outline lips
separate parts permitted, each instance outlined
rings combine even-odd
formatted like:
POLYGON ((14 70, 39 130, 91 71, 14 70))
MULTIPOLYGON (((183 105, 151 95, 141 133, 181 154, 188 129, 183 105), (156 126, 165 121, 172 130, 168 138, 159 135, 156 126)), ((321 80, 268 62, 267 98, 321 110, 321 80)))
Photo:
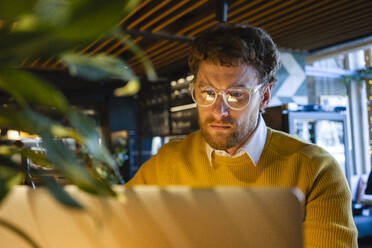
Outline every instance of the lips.
POLYGON ((227 130, 233 127, 231 125, 223 124, 218 124, 212 123, 208 125, 212 128, 212 129, 220 131, 227 130))

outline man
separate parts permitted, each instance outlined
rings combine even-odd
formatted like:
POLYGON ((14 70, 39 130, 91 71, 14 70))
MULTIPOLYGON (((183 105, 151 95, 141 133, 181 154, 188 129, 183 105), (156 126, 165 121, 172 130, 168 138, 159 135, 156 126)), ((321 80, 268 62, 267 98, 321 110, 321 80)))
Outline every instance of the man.
POLYGON ((189 59, 189 66, 195 77, 191 89, 192 96, 197 105, 199 123, 201 130, 191 134, 182 141, 171 142, 165 145, 159 150, 158 154, 142 165, 135 177, 126 185, 130 186, 144 184, 164 186, 168 185, 211 186, 230 185, 246 187, 257 186, 284 187, 297 187, 304 193, 305 199, 304 239, 305 247, 356 247, 356 231, 351 212, 351 198, 347 183, 337 163, 326 151, 315 145, 306 143, 284 133, 267 128, 260 113, 269 103, 272 86, 276 82, 275 73, 279 66, 279 60, 277 47, 267 33, 260 29, 248 25, 230 24, 220 24, 217 28, 203 34, 195 39, 189 59))

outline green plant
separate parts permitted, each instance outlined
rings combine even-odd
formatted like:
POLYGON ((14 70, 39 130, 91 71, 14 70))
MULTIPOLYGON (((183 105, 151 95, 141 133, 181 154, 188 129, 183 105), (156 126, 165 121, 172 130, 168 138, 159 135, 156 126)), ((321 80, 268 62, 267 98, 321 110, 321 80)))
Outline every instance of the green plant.
MULTIPOLYGON (((139 89, 139 81, 128 65, 118 58, 102 54, 91 56, 76 53, 77 49, 100 37, 113 36, 124 41, 142 60, 149 78, 153 79, 155 75, 150 62, 146 59, 140 49, 126 37, 116 26, 120 19, 137 4, 138 0, 131 1, 117 0, 106 1, 96 0, 2 0, 0 4, 0 89, 12 98, 14 103, 0 109, 0 126, 23 131, 40 136, 46 153, 38 153, 23 147, 0 146, 0 204, 13 186, 20 183, 28 171, 23 164, 12 159, 16 153, 29 158, 40 166, 53 167, 71 183, 88 192, 102 196, 115 196, 110 181, 121 182, 114 158, 99 142, 100 136, 93 121, 83 114, 77 109, 69 105, 63 94, 46 82, 19 67, 21 61, 27 58, 47 59, 53 56, 60 58, 72 74, 76 74, 92 79, 112 78, 121 79, 128 84, 114 92, 118 95, 128 95, 136 93, 139 89), (82 149, 79 155, 70 150, 59 138, 72 137, 82 149), (55 116, 62 116, 68 121, 68 125, 64 125, 57 119, 51 118, 50 112, 55 116), (101 173, 103 168, 111 173, 101 173)), ((45 176, 39 170, 31 169, 31 173, 39 176, 43 183, 60 202, 71 207, 82 208, 80 204, 72 198, 54 178, 45 176)), ((0 225, 6 226, 9 224, 0 221, 0 225)))

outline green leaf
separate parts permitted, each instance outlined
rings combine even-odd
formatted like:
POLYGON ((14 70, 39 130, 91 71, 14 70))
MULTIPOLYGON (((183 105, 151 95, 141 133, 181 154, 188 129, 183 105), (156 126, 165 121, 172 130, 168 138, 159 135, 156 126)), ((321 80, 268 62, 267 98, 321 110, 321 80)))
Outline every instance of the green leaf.
POLYGON ((141 62, 144 67, 146 75, 150 81, 153 81, 157 80, 157 76, 153 66, 151 62, 146 56, 142 49, 131 40, 128 35, 124 35, 117 29, 115 30, 114 31, 114 35, 119 39, 126 45, 127 45, 132 52, 136 55, 141 62))
POLYGON ((77 143, 82 144, 84 141, 82 139, 81 135, 73 129, 72 128, 61 126, 63 125, 53 124, 55 125, 51 126, 51 133, 57 138, 73 138, 77 143))
MULTIPOLYGON (((115 196, 115 193, 107 183, 97 180, 87 169, 76 156, 75 152, 70 150, 67 146, 60 141, 55 139, 51 131, 52 128, 51 121, 47 118, 29 109, 25 110, 25 117, 29 123, 32 123, 35 131, 40 136, 43 141, 43 145, 46 150, 46 156, 48 160, 59 171, 72 183, 84 190, 91 193, 102 195, 108 195, 115 196)), ((85 138, 83 133, 78 130, 82 137, 85 138)), ((84 128, 88 130, 91 128, 86 125, 84 128)), ((85 139, 83 143, 88 143, 85 139)), ((85 129, 86 133, 88 133, 85 129)))
POLYGON ((23 156, 28 158, 32 160, 31 161, 39 166, 47 168, 49 168, 53 167, 44 154, 39 152, 36 152, 27 148, 23 148, 22 150, 21 148, 21 153, 23 156))
POLYGON ((100 144, 99 140, 103 140, 102 139, 96 129, 96 126, 92 120, 88 117, 81 113, 76 110, 72 110, 69 119, 71 124, 83 138, 85 146, 91 156, 96 159, 113 167, 116 167, 113 159, 110 154, 104 146, 100 144))
POLYGON ((47 118, 35 112, 27 109, 24 113, 25 118, 27 122, 32 123, 34 132, 39 134, 43 141, 43 145, 46 150, 47 148, 47 157, 50 162, 73 182, 83 185, 88 188, 94 184, 94 180, 79 162, 75 154, 66 147, 61 141, 55 140, 51 132, 52 122, 47 118))
POLYGON ((40 23, 44 23, 48 25, 55 26, 57 26, 56 27, 65 25, 71 16, 71 5, 72 5, 74 1, 48 0, 39 0, 36 6, 34 13, 35 17, 37 18, 40 23))
POLYGON ((114 159, 106 148, 106 147, 100 144, 98 140, 103 140, 102 139, 96 129, 96 126, 90 118, 81 113, 74 109, 69 117, 70 123, 78 132, 78 133, 82 135, 87 152, 93 159, 98 161, 110 167, 115 175, 119 180, 120 182, 124 182, 121 177, 119 170, 116 164, 114 159))
MULTIPOLYGON (((8 65, 18 65, 24 58, 38 58, 47 59, 52 56, 57 56, 66 51, 74 49, 78 46, 90 41, 94 40, 98 37, 110 32, 119 22, 122 17, 138 4, 138 0, 125 1, 121 0, 113 0, 105 2, 101 0, 68 0, 64 1, 56 0, 39 0, 37 4, 34 12, 18 17, 19 21, 13 26, 13 30, 0 30, 0 63, 8 65)), ((14 15, 24 13, 21 7, 19 11, 15 11, 14 15)), ((18 2, 13 9, 19 9, 18 2)), ((35 1, 31 1, 33 6, 35 1)), ((7 3, 12 1, 6 0, 7 3)))
POLYGON ((11 66, 18 66, 24 59, 29 58, 34 59, 39 58, 44 59, 48 59, 52 56, 57 56, 66 50, 70 50, 82 43, 78 41, 74 42, 58 39, 51 34, 51 31, 39 29, 32 31, 8 32, 4 30, 0 30, 0 63, 4 65, 11 66))
POLYGON ((68 207, 70 207, 78 209, 83 209, 83 206, 76 200, 66 191, 64 189, 59 183, 57 183, 53 177, 50 177, 42 176, 41 179, 43 183, 44 183, 51 194, 62 204, 68 207))
POLYGON ((129 81, 125 86, 115 89, 114 94, 114 95, 119 97, 122 96, 130 96, 135 94, 139 92, 140 88, 140 83, 137 79, 133 79, 129 81))
POLYGON ((45 155, 42 153, 34 151, 28 148, 17 148, 5 145, 1 145, 0 148, 0 156, 8 157, 9 158, 13 156, 14 154, 18 154, 24 157, 24 158, 28 158, 32 160, 31 161, 39 166, 47 168, 51 168, 52 167, 50 163, 47 159, 45 155))
POLYGON ((37 133, 42 139, 44 148, 46 149, 46 158, 49 163, 66 177, 71 183, 75 184, 85 191, 102 195, 110 195, 114 196, 115 194, 109 185, 96 179, 84 166, 73 151, 72 151, 64 144, 60 141, 55 139, 54 135, 52 134, 51 130, 55 122, 29 109, 27 109, 22 112, 8 111, 0 111, 0 125, 4 125, 8 126, 31 133, 37 133))
POLYGON ((1 0, 0 3, 0 21, 1 19, 5 20, 12 21, 18 20, 19 16, 29 13, 33 10, 35 5, 37 2, 37 0, 1 0))
POLYGON ((65 25, 59 29, 56 35, 59 39, 68 40, 85 40, 94 39, 103 34, 109 31, 120 22, 120 19, 128 13, 132 8, 136 6, 139 1, 135 0, 128 1, 118 0, 103 1, 101 0, 68 0, 69 7, 68 20, 66 20, 65 25))
POLYGON ((87 55, 81 55, 77 54, 67 53, 62 56, 62 61, 68 66, 69 70, 72 75, 78 75, 87 78, 91 80, 99 80, 107 78, 112 78, 121 79, 127 81, 135 78, 135 75, 130 68, 128 64, 118 58, 111 55, 101 54, 91 56, 87 55))
POLYGON ((62 94, 57 90, 53 87, 41 80, 26 72, 19 70, 5 69, 0 71, 0 88, 5 91, 12 95, 17 102, 21 105, 26 105, 30 102, 31 103, 37 103, 57 110, 64 113, 68 110, 68 105, 66 100, 62 94))

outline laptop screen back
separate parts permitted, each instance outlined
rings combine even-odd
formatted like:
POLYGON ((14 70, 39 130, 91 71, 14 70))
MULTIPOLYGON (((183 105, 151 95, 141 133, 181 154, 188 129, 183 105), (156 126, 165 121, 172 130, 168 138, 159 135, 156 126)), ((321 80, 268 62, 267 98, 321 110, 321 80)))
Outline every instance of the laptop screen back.
MULTIPOLYGON (((113 199, 100 199, 84 193, 73 187, 65 188, 85 206, 85 211, 75 210, 63 206, 56 202, 46 190, 41 189, 34 191, 30 188, 19 186, 12 191, 0 208, 0 217, 14 224, 26 232, 42 247, 119 247, 155 247, 274 247, 281 248, 302 247, 302 223, 303 217, 300 200, 301 196, 296 190, 290 189, 266 188, 240 188, 236 187, 206 188, 169 187, 167 188, 149 187, 117 188, 121 196, 120 201, 113 199)), ((3 227, 0 227, 0 241, 7 247, 32 247, 16 235, 3 227)))

